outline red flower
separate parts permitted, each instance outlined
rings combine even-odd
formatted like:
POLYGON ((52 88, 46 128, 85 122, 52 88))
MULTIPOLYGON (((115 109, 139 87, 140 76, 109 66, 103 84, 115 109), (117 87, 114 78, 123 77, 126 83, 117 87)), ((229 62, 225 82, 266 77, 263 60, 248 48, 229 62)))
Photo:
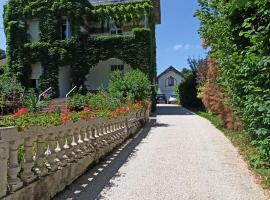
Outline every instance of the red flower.
POLYGON ((90 119, 94 119, 95 117, 94 113, 91 113, 90 115, 90 119))
POLYGON ((93 106, 91 105, 87 105, 89 106, 84 107, 84 111, 88 111, 93 109, 93 106))
POLYGON ((70 118, 69 110, 65 110, 62 114, 61 112, 60 118, 63 123, 66 123, 70 118))
POLYGON ((86 112, 82 112, 81 117, 81 119, 86 120, 87 116, 86 117, 86 112))
POLYGON ((29 109, 25 107, 22 107, 22 108, 17 111, 19 112, 16 112, 13 116, 12 114, 11 119, 15 120, 17 118, 23 115, 28 113, 29 111, 29 109))

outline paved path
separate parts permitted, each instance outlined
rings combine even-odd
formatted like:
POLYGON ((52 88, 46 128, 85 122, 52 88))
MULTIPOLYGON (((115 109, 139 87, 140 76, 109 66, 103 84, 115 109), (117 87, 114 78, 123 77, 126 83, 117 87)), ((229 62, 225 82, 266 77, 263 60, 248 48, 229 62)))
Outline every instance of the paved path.
POLYGON ((239 155, 236 150, 224 135, 206 120, 182 108, 174 106, 159 106, 157 114, 156 123, 151 127, 150 131, 146 130, 142 132, 135 138, 129 141, 100 164, 79 179, 65 191, 56 197, 55 200, 62 199, 90 200, 95 199, 118 200, 215 200, 263 200, 268 198, 264 196, 262 189, 256 183, 254 178, 251 174, 246 165, 239 155))

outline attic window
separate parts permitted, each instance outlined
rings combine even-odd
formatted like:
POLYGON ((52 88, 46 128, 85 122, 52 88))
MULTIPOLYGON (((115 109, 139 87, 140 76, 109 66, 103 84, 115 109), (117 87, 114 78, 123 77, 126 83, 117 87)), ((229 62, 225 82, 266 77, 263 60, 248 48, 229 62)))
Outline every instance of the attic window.
POLYGON ((61 34, 61 38, 62 40, 71 39, 72 34, 71 33, 71 21, 69 17, 63 17, 62 19, 61 34))
POLYGON ((168 81, 168 86, 170 87, 175 86, 175 79, 171 76, 167 79, 168 81))

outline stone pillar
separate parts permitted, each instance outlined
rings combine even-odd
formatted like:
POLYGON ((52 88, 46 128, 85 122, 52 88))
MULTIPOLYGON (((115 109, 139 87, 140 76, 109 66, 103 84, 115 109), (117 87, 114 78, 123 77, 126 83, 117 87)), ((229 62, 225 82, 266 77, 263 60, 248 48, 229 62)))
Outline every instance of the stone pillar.
POLYGON ((55 137, 54 133, 50 133, 49 136, 48 141, 50 153, 49 152, 48 157, 47 159, 50 165, 50 168, 49 169, 54 172, 55 171, 57 171, 58 167, 55 161, 56 157, 56 150, 55 152, 56 146, 57 146, 55 137))
POLYGON ((36 170, 39 176, 44 176, 48 174, 48 170, 46 166, 45 149, 45 140, 46 136, 42 135, 44 136, 39 136, 37 139, 37 145, 36 162, 36 166, 37 170, 36 170))
POLYGON ((25 183, 29 183, 33 181, 36 177, 32 170, 34 166, 33 155, 33 148, 32 150, 34 138, 26 138, 24 143, 25 153, 25 159, 23 163, 22 164, 22 168, 23 170, 21 174, 21 178, 25 183))
POLYGON ((13 192, 22 187, 23 185, 22 181, 18 178, 18 175, 21 169, 21 168, 18 162, 18 151, 20 143, 20 142, 21 141, 17 140, 9 143, 9 159, 8 176, 8 185, 11 192, 13 192))
POLYGON ((7 182, 8 171, 7 173, 8 166, 9 150, 9 146, 8 142, 0 142, 0 157, 1 161, 0 168, 0 198, 6 195, 7 191, 8 181, 7 182))

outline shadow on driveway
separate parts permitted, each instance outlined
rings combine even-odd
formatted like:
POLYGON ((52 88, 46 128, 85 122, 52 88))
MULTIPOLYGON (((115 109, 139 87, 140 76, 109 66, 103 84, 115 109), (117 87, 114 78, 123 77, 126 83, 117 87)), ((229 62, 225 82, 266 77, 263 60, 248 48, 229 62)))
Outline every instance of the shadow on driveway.
POLYGON ((195 115, 194 113, 185 108, 178 105, 172 105, 160 104, 157 106, 156 115, 195 115))
POLYGON ((69 186, 67 186, 65 190, 54 197, 53 200, 92 200, 101 198, 100 194, 105 186, 112 187, 109 182, 113 177, 119 176, 117 173, 121 166, 125 164, 130 159, 136 155, 136 148, 139 144, 143 142, 143 139, 147 137, 151 128, 151 127, 155 126, 156 121, 155 117, 149 121, 151 122, 143 129, 136 135, 114 151, 105 158, 97 165, 93 168, 88 170, 85 174, 80 177, 69 186))

